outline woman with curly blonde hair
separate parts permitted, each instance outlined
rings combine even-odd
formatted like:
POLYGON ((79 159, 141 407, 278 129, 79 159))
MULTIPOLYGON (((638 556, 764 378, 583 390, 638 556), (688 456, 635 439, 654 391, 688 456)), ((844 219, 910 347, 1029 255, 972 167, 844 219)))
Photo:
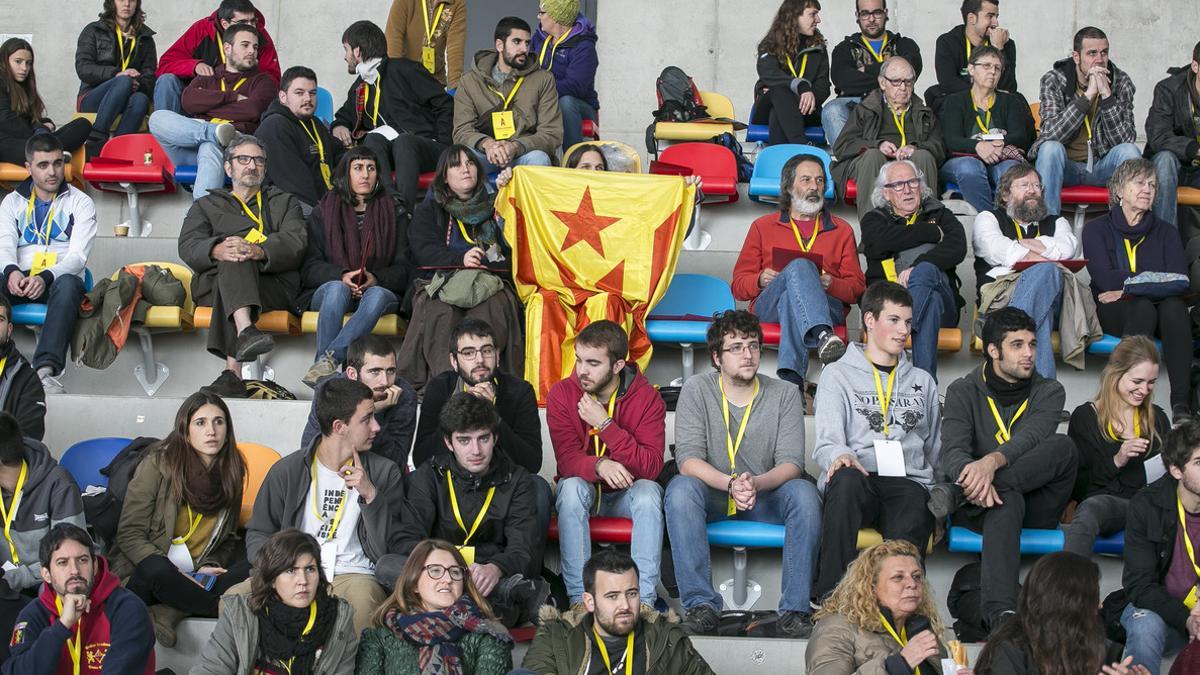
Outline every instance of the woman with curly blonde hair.
MULTIPOLYGON (((912 543, 901 540, 889 540, 863 550, 847 570, 845 576, 825 601, 815 616, 816 624, 806 650, 806 671, 809 675, 862 674, 909 672, 925 675, 941 674, 940 658, 943 654, 941 639, 944 630, 934 599, 920 563, 920 553, 912 543)), ((960 670, 960 675, 970 671, 960 670)))

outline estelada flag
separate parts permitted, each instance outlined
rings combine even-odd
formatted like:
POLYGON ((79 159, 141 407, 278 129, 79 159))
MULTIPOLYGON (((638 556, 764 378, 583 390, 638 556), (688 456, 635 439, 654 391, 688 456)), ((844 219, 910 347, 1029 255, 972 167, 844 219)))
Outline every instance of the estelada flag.
POLYGON ((666 294, 694 208, 695 190, 680 177, 591 171, 546 167, 516 167, 511 181, 496 195, 496 209, 505 222, 505 239, 513 244, 513 275, 518 294, 525 305, 526 327, 525 378, 533 385, 542 404, 551 385, 571 374, 574 366, 574 337, 591 321, 609 319, 623 326, 629 335, 630 357, 644 371, 653 350, 645 329, 646 314, 666 294))

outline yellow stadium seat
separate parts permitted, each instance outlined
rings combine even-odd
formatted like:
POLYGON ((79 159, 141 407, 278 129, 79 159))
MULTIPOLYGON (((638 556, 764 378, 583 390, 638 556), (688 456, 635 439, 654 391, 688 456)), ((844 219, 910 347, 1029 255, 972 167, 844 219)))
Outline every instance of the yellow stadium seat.
MULTIPOLYGON (((260 330, 271 333, 297 335, 301 333, 299 321, 295 315, 283 310, 276 310, 262 313, 256 325, 260 330)), ((194 327, 205 329, 209 327, 211 322, 212 306, 196 306, 194 316, 194 327)))
POLYGON ((239 523, 243 527, 247 524, 252 514, 253 508, 257 494, 271 466, 282 457, 278 452, 266 446, 254 443, 240 442, 238 448, 242 455, 246 466, 246 480, 242 498, 239 523))
POLYGON ((1177 194, 1177 201, 1179 205, 1194 206, 1200 206, 1200 188, 1184 187, 1179 187, 1177 194))
MULTIPOLYGON (((939 331, 937 350, 943 352, 956 352, 961 350, 963 340, 961 328, 941 328, 939 331)), ((860 342, 866 343, 866 332, 862 331, 859 337, 860 342)), ((911 350, 912 344, 911 335, 906 344, 906 348, 911 350)))
MULTIPOLYGON (((398 314, 386 314, 381 317, 373 329, 373 334, 388 337, 403 337, 407 327, 406 323, 398 314)), ((315 334, 317 330, 319 312, 311 311, 304 313, 300 320, 300 329, 303 334, 315 334)), ((343 324, 349 320, 351 313, 344 316, 343 324)))
MULTIPOLYGON (((660 122, 656 124, 654 135, 656 140, 679 141, 706 141, 723 133, 731 133, 735 130, 733 124, 727 122, 705 121, 694 121, 692 122, 660 122)), ((735 119, 733 102, 727 97, 718 93, 701 91, 700 95, 709 115, 713 118, 735 119)))
MULTIPOLYGON (((869 528, 864 528, 859 530, 856 544, 856 549, 861 550, 876 545, 881 544, 883 540, 882 536, 877 530, 869 528)), ((934 545, 932 534, 927 546, 926 553, 932 553, 934 545)))

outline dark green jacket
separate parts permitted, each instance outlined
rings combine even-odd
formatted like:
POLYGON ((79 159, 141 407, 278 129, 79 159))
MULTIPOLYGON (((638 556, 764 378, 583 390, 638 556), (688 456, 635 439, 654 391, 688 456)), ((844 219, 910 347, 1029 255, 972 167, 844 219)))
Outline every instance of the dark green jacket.
MULTIPOLYGON (((418 662, 419 647, 396 636, 389 628, 376 627, 364 630, 358 650, 356 675, 389 675, 393 673, 420 673, 418 662)), ((505 643, 491 636, 480 633, 469 633, 457 643, 462 659, 465 675, 504 675, 512 669, 512 643, 505 643)))
MULTIPOLYGON (((561 615, 551 607, 545 606, 540 613, 542 622, 521 667, 533 671, 539 675, 586 675, 590 668, 590 660, 595 652, 591 615, 580 606, 561 615)), ((713 671, 692 645, 673 613, 663 614, 642 605, 640 621, 636 629, 639 642, 646 650, 645 673, 656 675, 713 675, 713 671)))

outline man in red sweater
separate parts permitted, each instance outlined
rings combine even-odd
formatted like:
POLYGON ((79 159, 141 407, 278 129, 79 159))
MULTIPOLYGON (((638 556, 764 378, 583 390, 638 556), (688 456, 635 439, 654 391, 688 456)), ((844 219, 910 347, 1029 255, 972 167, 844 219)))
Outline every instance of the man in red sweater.
POLYGON ((833 333, 833 326, 845 324, 845 314, 865 290, 865 278, 860 265, 853 230, 847 222, 830 214, 825 207, 826 174, 821 158, 801 153, 790 159, 784 166, 781 177, 780 212, 761 217, 751 225, 733 271, 732 290, 737 300, 750 301, 750 309, 761 321, 781 324, 777 375, 782 379, 802 386, 807 371, 809 350, 815 348, 819 359, 826 364, 838 360, 845 351, 845 343, 833 333))
POLYGON ((633 518, 631 553, 638 566, 641 603, 654 606, 659 575, 663 532, 663 489, 655 480, 663 468, 665 441, 665 405, 659 394, 633 363, 627 363, 628 339, 623 329, 614 322, 603 320, 591 323, 575 337, 576 373, 552 386, 547 399, 547 423, 557 463, 558 494, 557 499, 559 541, 563 576, 572 605, 581 601, 584 588, 581 570, 591 554, 589 515, 633 518))

